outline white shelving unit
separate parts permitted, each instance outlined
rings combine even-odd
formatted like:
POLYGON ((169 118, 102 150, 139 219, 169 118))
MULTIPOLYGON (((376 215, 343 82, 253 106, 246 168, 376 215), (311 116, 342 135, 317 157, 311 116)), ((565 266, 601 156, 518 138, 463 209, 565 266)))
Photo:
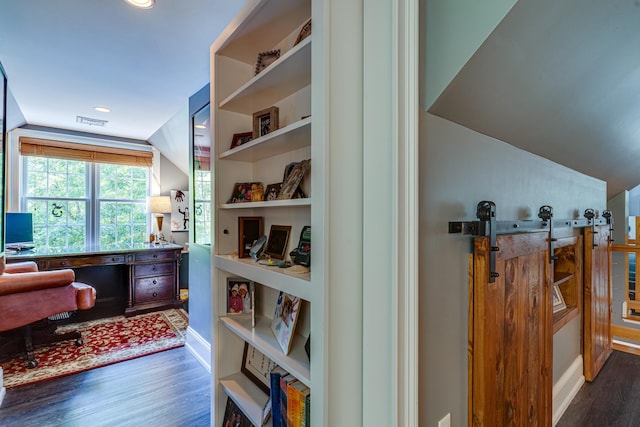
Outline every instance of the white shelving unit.
MULTIPOLYGON (((311 19, 311 0, 251 0, 211 46, 211 78, 213 186, 213 210, 214 224, 212 254, 213 317, 212 370, 213 379, 212 402, 212 425, 222 425, 227 398, 233 399, 255 426, 261 426, 263 407, 269 397, 240 370, 245 342, 250 344, 310 388, 311 394, 323 392, 323 385, 313 382, 310 360, 303 346, 313 328, 311 310, 324 310, 316 288, 322 284, 314 283, 313 272, 298 273, 284 268, 261 265, 248 258, 238 258, 238 216, 263 216, 264 234, 268 236, 271 225, 291 225, 287 254, 296 247, 303 227, 311 224, 312 211, 322 208, 314 200, 310 176, 305 176, 303 188, 308 197, 299 199, 238 203, 228 203, 234 184, 244 182, 261 182, 265 186, 281 182, 285 168, 290 163, 310 159, 312 175, 314 162, 312 158, 311 73, 313 35, 295 44, 300 29, 311 19), (301 298, 301 311, 289 354, 284 353, 271 329, 276 300, 281 291, 301 298), (227 278, 241 278, 255 283, 255 327, 248 315, 227 315, 227 278), (234 134, 253 130, 253 113, 274 106, 279 108, 279 124, 278 129, 233 149, 229 148, 234 134), (258 53, 280 49, 280 57, 256 76, 255 71, 258 53)), ((321 410, 315 416, 312 404, 311 422, 322 426, 321 410)), ((312 346, 311 357, 322 357, 321 348, 312 346)))

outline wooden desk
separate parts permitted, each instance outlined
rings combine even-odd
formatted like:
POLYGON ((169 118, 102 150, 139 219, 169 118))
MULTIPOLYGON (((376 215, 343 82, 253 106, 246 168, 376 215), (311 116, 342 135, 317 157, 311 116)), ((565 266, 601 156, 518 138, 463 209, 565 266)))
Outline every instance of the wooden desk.
POLYGON ((35 261, 41 271, 71 268, 76 272, 76 281, 86 283, 96 288, 97 294, 96 305, 85 313, 77 312, 80 317, 91 319, 123 314, 128 316, 161 309, 180 306, 178 273, 182 246, 172 244, 156 245, 144 243, 130 247, 121 247, 115 246, 88 248, 67 248, 63 250, 55 250, 39 249, 14 253, 6 252, 7 263, 26 261, 35 261))

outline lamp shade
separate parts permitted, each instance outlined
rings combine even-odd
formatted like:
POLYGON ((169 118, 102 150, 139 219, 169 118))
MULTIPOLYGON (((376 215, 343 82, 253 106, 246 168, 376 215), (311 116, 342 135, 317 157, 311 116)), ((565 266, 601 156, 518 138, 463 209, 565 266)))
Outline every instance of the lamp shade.
POLYGON ((147 211, 151 213, 157 213, 162 214, 167 213, 171 213, 171 202, 169 196, 151 196, 147 198, 147 211))

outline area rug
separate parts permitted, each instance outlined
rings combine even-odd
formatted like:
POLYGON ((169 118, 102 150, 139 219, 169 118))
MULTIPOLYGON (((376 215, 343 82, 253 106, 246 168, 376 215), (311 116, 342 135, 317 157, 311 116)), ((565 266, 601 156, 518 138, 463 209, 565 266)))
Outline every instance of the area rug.
POLYGON ((63 376, 182 346, 185 344, 188 321, 187 313, 180 309, 171 309, 162 311, 139 315, 128 318, 119 316, 58 327, 58 333, 76 330, 81 332, 84 344, 78 348, 73 341, 53 344, 36 350, 35 355, 39 363, 36 368, 28 369, 24 366, 23 358, 17 358, 6 362, 1 365, 4 372, 4 387, 11 388, 63 376))

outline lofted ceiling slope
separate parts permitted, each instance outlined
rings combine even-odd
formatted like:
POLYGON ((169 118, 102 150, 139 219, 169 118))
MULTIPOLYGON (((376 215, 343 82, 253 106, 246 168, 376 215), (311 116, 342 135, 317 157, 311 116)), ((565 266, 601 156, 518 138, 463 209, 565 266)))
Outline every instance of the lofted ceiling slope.
POLYGON ((0 59, 7 73, 11 90, 28 124, 37 125, 142 140, 146 140, 187 104, 188 97, 209 82, 209 47, 245 1, 241 0, 157 0, 155 7, 148 10, 136 9, 122 0, 9 0, 0 2, 0 59), (78 115, 108 121, 104 128, 75 122, 78 115), (95 105, 111 107, 111 113, 101 113, 94 110, 95 105))
POLYGON ((520 0, 511 10, 429 109, 431 113, 607 182, 609 198, 640 184, 640 54, 640 0, 568 0, 564 1, 546 0, 528 1, 520 0))

